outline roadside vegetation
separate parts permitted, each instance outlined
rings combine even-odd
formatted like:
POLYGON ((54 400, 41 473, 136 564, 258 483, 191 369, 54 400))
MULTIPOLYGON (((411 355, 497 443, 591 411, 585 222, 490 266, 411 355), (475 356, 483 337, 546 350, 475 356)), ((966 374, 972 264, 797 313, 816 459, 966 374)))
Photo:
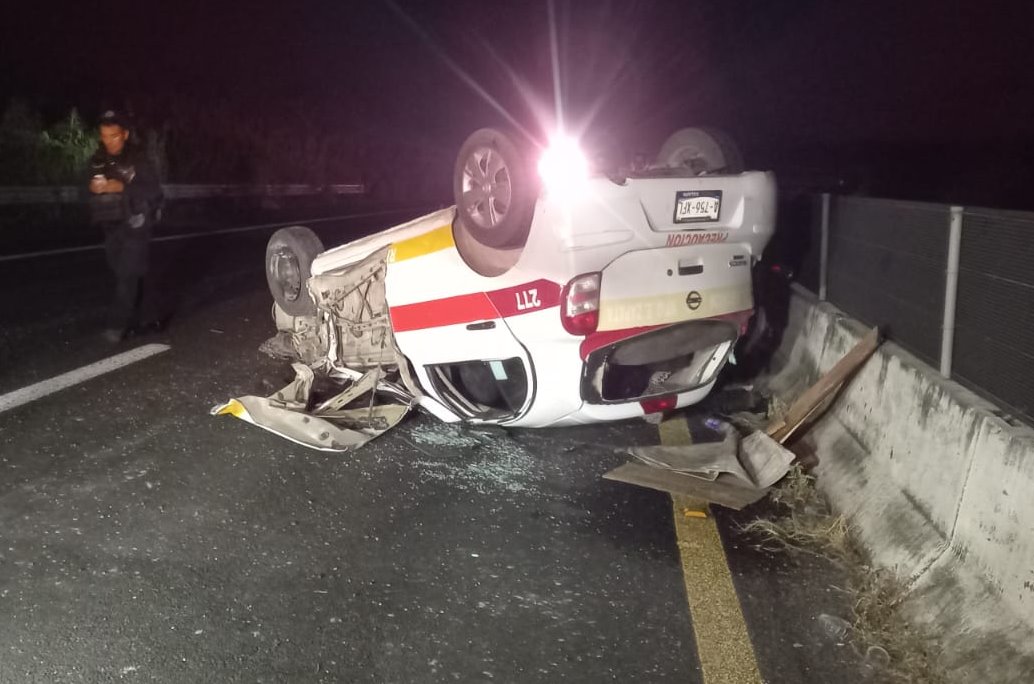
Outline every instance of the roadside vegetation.
POLYGON ((88 127, 74 108, 58 120, 45 125, 40 114, 23 101, 15 100, 7 105, 0 117, 0 184, 18 185, 37 184, 41 185, 71 183, 82 177, 87 161, 97 146, 96 137, 92 129, 88 127))
POLYGON ((843 626, 844 636, 872 667, 893 681, 914 684, 940 684, 946 680, 937 663, 937 643, 920 632, 902 613, 901 606, 908 589, 893 573, 872 566, 842 515, 835 514, 815 486, 815 479, 797 464, 770 496, 777 510, 775 517, 758 519, 744 526, 745 531, 757 536, 763 546, 786 551, 815 553, 834 562, 846 571, 848 578, 846 590, 852 598, 852 614, 843 626))
MULTIPOLYGON (((439 141, 425 132, 413 131, 402 134, 385 126, 348 124, 348 120, 329 112, 318 112, 298 105, 282 111, 263 106, 212 102, 171 97, 148 99, 122 108, 132 116, 135 139, 146 148, 165 183, 300 183, 305 184, 364 183, 375 197, 419 202, 448 195, 454 151, 450 141, 439 141)), ((84 177, 85 164, 97 146, 93 117, 83 117, 77 107, 46 115, 28 101, 16 98, 0 104, 0 185, 55 185, 80 183, 84 177)))

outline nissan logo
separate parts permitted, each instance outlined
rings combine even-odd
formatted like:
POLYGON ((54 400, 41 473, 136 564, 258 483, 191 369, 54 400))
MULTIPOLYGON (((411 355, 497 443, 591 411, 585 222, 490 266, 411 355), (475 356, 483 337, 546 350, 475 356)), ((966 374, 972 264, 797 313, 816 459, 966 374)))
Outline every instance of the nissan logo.
POLYGON ((690 310, 696 311, 701 305, 702 303, 702 297, 699 292, 695 291, 691 291, 687 296, 686 300, 686 304, 690 310))

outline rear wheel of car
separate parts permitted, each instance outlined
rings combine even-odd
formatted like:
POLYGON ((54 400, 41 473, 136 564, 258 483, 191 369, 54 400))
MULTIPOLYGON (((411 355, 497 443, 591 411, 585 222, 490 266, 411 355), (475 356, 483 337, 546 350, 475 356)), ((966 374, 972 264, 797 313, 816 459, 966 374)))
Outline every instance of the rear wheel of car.
POLYGON ((483 245, 494 248, 507 248, 522 247, 527 238, 537 195, 535 180, 528 163, 509 135, 495 129, 485 128, 471 134, 460 149, 454 169, 453 184, 457 215, 456 219, 470 236, 483 245))
POLYGON ((266 277, 271 292, 277 304, 287 313, 293 316, 307 316, 316 314, 316 307, 308 292, 306 284, 311 274, 311 265, 316 256, 324 250, 323 244, 311 229, 301 226, 293 226, 277 230, 267 243, 266 256, 266 277))
POLYGON ((734 174, 744 172, 744 163, 740 150, 731 137, 722 130, 714 128, 683 128, 673 133, 662 145, 657 160, 658 165, 676 169, 687 169, 695 174, 710 173, 719 173, 734 174))

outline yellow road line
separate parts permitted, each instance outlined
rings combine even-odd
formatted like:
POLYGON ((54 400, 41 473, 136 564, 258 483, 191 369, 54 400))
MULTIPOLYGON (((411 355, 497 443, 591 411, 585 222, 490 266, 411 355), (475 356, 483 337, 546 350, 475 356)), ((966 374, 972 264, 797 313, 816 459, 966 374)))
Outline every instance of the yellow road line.
POLYGON ((670 446, 687 445, 692 443, 692 438, 685 418, 681 414, 677 416, 664 420, 658 425, 661 443, 670 446))
MULTIPOLYGON (((676 532, 682 563, 683 575, 697 649, 705 684, 759 684, 763 683, 714 517, 700 514, 707 509, 699 502, 683 496, 672 496, 676 532)), ((659 429, 662 444, 671 446, 691 443, 691 437, 683 415, 661 422, 659 429)))

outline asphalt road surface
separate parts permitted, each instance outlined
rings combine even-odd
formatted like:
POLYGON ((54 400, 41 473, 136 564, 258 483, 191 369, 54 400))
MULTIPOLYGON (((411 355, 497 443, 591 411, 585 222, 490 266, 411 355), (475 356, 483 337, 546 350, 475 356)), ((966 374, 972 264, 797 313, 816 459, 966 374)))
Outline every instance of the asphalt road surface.
MULTIPOLYGON (((478 430, 444 424, 417 412, 398 428, 349 456, 310 451, 232 418, 209 416, 210 407, 236 395, 269 393, 292 377, 288 364, 265 357, 256 349, 273 331, 261 262, 271 228, 161 242, 154 251, 165 307, 175 313, 167 332, 111 346, 99 337, 111 282, 99 250, 0 262, 0 397, 146 344, 168 344, 167 351, 0 413, 0 682, 352 682, 629 682, 760 682, 733 674, 748 658, 767 682, 877 681, 851 647, 824 631, 819 615, 850 616, 838 571, 814 557, 763 553, 737 531, 737 516, 718 514, 720 572, 730 575, 750 639, 742 645, 694 622, 687 603, 687 584, 705 598, 722 587, 710 577, 683 575, 670 496, 599 478, 625 459, 620 447, 658 441, 657 428, 642 421, 565 430, 478 430), (719 659, 706 673, 697 654, 706 649, 719 659)), ((403 212, 320 223, 315 228, 329 245, 410 217, 403 212)))

